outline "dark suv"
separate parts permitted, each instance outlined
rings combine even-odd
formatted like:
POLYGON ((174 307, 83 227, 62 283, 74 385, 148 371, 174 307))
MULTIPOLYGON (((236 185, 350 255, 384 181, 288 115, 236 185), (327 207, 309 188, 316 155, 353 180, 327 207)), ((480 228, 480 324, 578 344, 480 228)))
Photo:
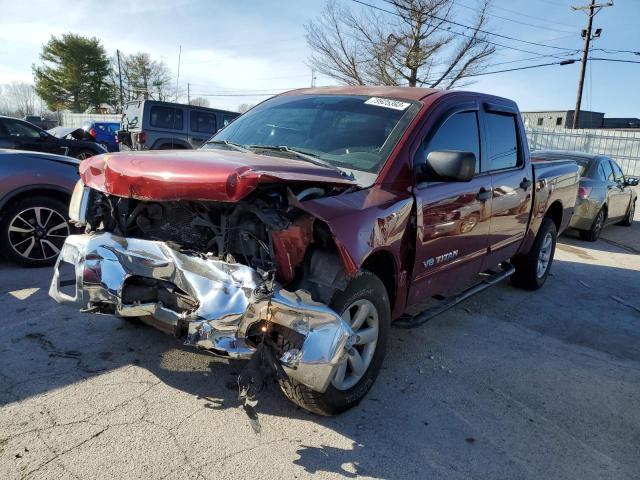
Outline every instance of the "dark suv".
POLYGON ((86 141, 57 137, 28 122, 10 117, 0 116, 0 148, 41 152, 68 156, 80 159, 84 159, 99 154, 108 152, 103 146, 92 141, 86 141))
POLYGON ((122 120, 123 129, 118 134, 118 140, 122 149, 144 150, 167 149, 193 149, 199 147, 214 134, 237 117, 240 113, 182 104, 147 100, 141 100, 128 103, 125 108, 122 120))

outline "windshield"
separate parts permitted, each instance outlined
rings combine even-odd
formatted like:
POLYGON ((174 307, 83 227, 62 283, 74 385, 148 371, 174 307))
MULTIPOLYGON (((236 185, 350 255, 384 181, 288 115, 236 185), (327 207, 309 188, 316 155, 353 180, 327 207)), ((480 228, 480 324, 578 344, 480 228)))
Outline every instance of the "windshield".
POLYGON ((238 118, 214 136, 203 148, 225 148, 225 142, 264 153, 281 154, 283 150, 259 148, 264 147, 284 147, 307 155, 338 168, 374 173, 379 171, 420 107, 418 102, 359 96, 317 95, 285 96, 268 100, 238 118))
POLYGON ((122 119, 122 124, 123 128, 128 129, 133 129, 141 127, 142 119, 142 100, 137 102, 132 102, 127 104, 124 111, 124 115, 122 119))

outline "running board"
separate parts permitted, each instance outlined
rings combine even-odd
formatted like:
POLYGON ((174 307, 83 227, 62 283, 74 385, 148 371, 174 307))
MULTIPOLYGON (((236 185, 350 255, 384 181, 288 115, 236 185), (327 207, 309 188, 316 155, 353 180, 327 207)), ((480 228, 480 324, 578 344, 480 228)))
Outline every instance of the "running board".
POLYGON ((515 268, 509 263, 505 263, 501 265, 502 270, 498 272, 489 271, 482 274, 486 276, 481 282, 471 287, 452 297, 445 298, 435 305, 414 316, 404 315, 394 322, 393 326, 404 329, 414 328, 423 324, 435 316, 440 314, 472 296, 504 280, 509 277, 515 272, 515 268))

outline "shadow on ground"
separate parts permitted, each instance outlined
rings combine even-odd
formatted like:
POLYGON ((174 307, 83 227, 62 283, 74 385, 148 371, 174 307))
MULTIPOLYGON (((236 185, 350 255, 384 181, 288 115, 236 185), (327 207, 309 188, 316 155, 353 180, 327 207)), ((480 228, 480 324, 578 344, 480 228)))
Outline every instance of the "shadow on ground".
MULTIPOLYGON (((602 354, 606 361, 640 361, 640 341, 639 314, 598 289, 598 279, 632 286, 639 273, 624 266, 606 267, 558 259, 549 282, 539 293, 520 292, 505 284, 476 297, 415 331, 394 330, 381 376, 371 392, 359 407, 338 417, 326 418, 311 415, 288 402, 273 383, 259 396, 258 414, 297 419, 337 431, 352 441, 352 448, 300 445, 294 462, 310 474, 329 472, 351 478, 364 474, 375 478, 462 477, 469 475, 490 478, 509 472, 511 478, 521 477, 532 468, 521 456, 532 455, 547 441, 536 422, 557 416, 564 429, 570 431, 572 422, 585 423, 584 415, 599 416, 596 404, 573 414, 571 405, 548 405, 523 387, 537 381, 538 388, 553 388, 572 396, 584 386, 575 379, 544 378, 545 366, 537 373, 528 360, 538 354, 534 344, 503 345, 497 332, 502 328, 525 329, 574 347, 584 347, 585 357, 602 354), (511 445, 510 437, 529 429, 538 447, 511 445), (398 442, 416 462, 396 462, 389 441, 398 442), (481 426, 504 423, 502 433, 488 435, 481 426), (499 362, 490 357, 504 348, 509 361, 499 362), (522 454, 491 455, 496 449, 502 452, 522 449, 522 454), (527 409, 515 412, 519 403, 527 403, 527 409), (602 315, 603 307, 611 316, 602 315)), ((238 408, 236 377, 243 365, 180 346, 177 340, 143 325, 106 316, 83 315, 54 303, 45 295, 50 270, 19 270, 2 263, 0 271, 13 285, 4 285, 0 303, 4 333, 0 345, 0 406, 82 381, 125 366, 136 365, 151 372, 164 384, 202 399, 205 407, 216 411, 238 408)), ((561 241, 579 257, 591 254, 573 239, 561 241)), ((598 241, 597 250, 621 252, 616 246, 598 241)), ((610 449, 629 439, 623 436, 616 440, 608 439, 610 449)), ((601 361, 596 357, 575 368, 588 370, 591 362, 601 361)), ((570 461, 559 470, 572 470, 570 461)), ((545 467, 535 467, 535 472, 542 473, 545 467)), ((626 298, 631 290, 618 293, 626 298)), ((580 441, 596 442, 593 438, 580 441)))

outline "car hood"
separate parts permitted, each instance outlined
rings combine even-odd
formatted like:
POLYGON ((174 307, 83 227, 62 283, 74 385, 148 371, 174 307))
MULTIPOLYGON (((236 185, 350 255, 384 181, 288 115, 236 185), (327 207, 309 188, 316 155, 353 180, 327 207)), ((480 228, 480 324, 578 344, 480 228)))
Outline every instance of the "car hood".
POLYGON ((339 172, 327 167, 315 165, 301 160, 249 153, 223 150, 194 150, 190 151, 168 151, 124 152, 100 155, 84 160, 80 167, 80 173, 85 185, 108 194, 145 200, 172 200, 237 201, 247 196, 261 183, 306 183, 339 186, 356 185, 355 181, 344 177, 339 172))

